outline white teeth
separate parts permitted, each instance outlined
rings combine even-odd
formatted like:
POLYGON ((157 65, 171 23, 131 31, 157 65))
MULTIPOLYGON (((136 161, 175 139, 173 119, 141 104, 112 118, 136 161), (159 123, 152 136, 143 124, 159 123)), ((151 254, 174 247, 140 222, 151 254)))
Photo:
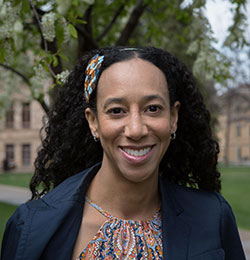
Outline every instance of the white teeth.
POLYGON ((138 150, 123 148, 123 149, 127 154, 138 157, 146 155, 149 151, 150 151, 151 147, 147 147, 149 148, 146 148, 138 150))

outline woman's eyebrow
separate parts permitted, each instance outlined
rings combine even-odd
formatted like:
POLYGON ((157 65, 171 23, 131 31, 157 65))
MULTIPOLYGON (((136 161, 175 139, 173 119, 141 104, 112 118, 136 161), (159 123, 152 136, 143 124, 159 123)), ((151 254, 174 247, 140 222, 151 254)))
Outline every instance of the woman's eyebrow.
POLYGON ((107 106, 113 103, 121 103, 126 99, 122 98, 109 98, 109 100, 108 98, 104 104, 104 109, 108 107, 107 106))
POLYGON ((158 99, 162 101, 164 104, 166 102, 164 98, 161 96, 156 94, 154 95, 147 95, 142 98, 145 99, 146 102, 153 100, 158 99))
MULTIPOLYGON (((143 96, 143 100, 146 102, 150 102, 149 101, 157 99, 164 103, 165 103, 165 99, 161 96, 156 94, 154 95, 147 95, 143 96)), ((125 102, 125 98, 108 98, 104 104, 104 109, 106 109, 108 105, 112 104, 113 103, 121 103, 125 102)))

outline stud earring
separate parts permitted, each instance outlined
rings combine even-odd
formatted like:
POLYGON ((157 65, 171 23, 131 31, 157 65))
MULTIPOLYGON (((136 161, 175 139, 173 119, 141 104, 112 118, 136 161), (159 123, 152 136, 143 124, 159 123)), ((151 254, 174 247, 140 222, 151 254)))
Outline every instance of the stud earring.
POLYGON ((98 142, 99 140, 97 137, 96 133, 95 132, 93 138, 95 142, 98 142))
POLYGON ((176 138, 176 132, 175 131, 171 133, 171 140, 175 140, 176 138))

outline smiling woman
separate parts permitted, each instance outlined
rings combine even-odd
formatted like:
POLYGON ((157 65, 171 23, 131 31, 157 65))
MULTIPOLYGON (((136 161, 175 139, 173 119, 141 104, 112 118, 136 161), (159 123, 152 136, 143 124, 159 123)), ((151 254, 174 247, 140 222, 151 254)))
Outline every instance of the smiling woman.
POLYGON ((113 181, 119 191, 119 182, 131 181, 139 183, 143 181, 144 190, 147 182, 151 187, 151 182, 158 183, 159 164, 169 146, 171 133, 175 132, 177 128, 178 111, 180 103, 177 100, 171 109, 170 104, 167 83, 163 72, 151 63, 138 58, 134 58, 129 60, 115 63, 105 70, 100 77, 98 85, 97 98, 97 111, 93 111, 89 106, 85 111, 86 119, 88 120, 92 134, 100 139, 104 154, 103 153, 102 165, 97 178, 103 176, 104 180, 113 181))
POLYGON ((210 117, 192 76, 179 60, 167 52, 153 47, 130 48, 126 47, 108 47, 87 53, 72 72, 66 83, 61 89, 44 128, 46 133, 35 164, 36 170, 30 185, 33 196, 31 201, 19 207, 8 223, 3 241, 2 259, 135 259, 236 259, 241 260, 245 259, 233 214, 229 205, 220 194, 220 175, 217 169, 218 143, 213 139, 210 127, 210 117), (41 192, 38 188, 41 183, 44 188, 41 192))

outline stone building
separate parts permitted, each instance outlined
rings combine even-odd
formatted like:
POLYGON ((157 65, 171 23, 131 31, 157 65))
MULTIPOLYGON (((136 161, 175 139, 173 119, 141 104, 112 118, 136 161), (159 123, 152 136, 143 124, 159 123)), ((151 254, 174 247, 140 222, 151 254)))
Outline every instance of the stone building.
POLYGON ((23 85, 19 93, 15 93, 12 97, 12 103, 4 117, 0 119, 0 164, 1 162, 0 170, 1 174, 5 170, 12 172, 27 173, 35 171, 33 164, 37 153, 37 149, 41 143, 39 133, 42 123, 42 118, 44 114, 43 110, 38 102, 31 100, 30 99, 29 89, 23 85))
POLYGON ((221 109, 219 117, 219 121, 218 136, 221 150, 220 155, 220 161, 227 164, 250 165, 250 85, 244 85, 234 89, 230 90, 219 99, 221 109))

